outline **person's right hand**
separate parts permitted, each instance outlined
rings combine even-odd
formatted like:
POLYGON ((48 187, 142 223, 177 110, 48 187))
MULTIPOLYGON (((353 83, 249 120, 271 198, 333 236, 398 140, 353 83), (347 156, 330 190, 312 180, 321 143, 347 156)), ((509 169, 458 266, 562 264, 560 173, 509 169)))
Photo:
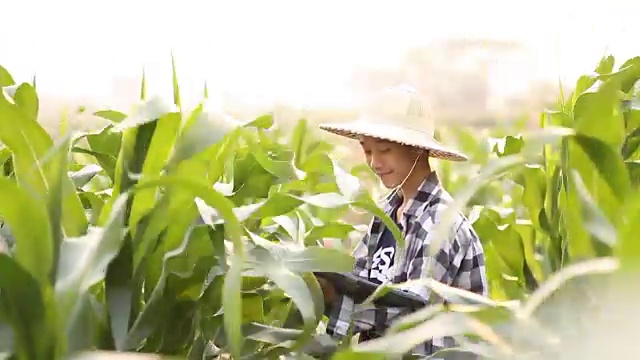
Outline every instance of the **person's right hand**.
POLYGON ((322 290, 324 296, 325 304, 332 304, 336 297, 335 288, 329 281, 319 276, 315 276, 322 290))

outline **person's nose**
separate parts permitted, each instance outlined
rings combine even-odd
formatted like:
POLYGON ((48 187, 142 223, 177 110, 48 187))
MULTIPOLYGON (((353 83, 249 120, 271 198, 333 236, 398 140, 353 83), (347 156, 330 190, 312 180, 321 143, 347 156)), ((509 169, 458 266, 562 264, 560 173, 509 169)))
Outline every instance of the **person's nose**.
POLYGON ((380 157, 376 156, 373 154, 371 154, 370 159, 370 167, 377 173, 379 173, 383 166, 382 162, 380 161, 380 157))

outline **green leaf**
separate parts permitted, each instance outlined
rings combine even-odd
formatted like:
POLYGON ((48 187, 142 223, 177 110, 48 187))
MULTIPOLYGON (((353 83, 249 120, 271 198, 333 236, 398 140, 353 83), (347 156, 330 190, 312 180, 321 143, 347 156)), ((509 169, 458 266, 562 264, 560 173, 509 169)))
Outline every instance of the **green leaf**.
POLYGON ((243 258, 237 249, 231 257, 231 265, 225 277, 223 289, 224 327, 224 331, 230 346, 231 353, 236 358, 240 357, 242 345, 244 341, 242 336, 241 325, 242 310, 241 285, 241 271, 243 258))
POLYGON ((592 257, 595 255, 592 243, 587 230, 584 226, 584 219, 581 211, 582 207, 579 192, 575 190, 571 183, 568 189, 565 187, 563 192, 560 195, 559 202, 560 210, 562 214, 563 224, 563 229, 566 233, 562 238, 571 239, 566 246, 568 247, 567 251, 572 260, 580 260, 592 257))
POLYGON ((73 147, 70 152, 76 153, 85 154, 93 156, 97 160, 100 165, 99 166, 109 177, 113 181, 114 177, 116 162, 116 158, 110 155, 94 151, 79 147, 73 147))
MULTIPOLYGON (((161 314, 168 310, 173 301, 175 301, 175 295, 168 291, 170 275, 171 276, 187 279, 193 275, 195 268, 192 261, 186 269, 175 268, 171 268, 181 264, 181 257, 185 257, 190 246, 194 240, 194 232, 192 227, 185 234, 182 242, 177 248, 170 250, 163 254, 162 261, 162 265, 160 277, 148 298, 143 309, 137 316, 118 349, 125 350, 130 350, 138 348, 147 337, 157 330, 162 321, 161 314)), ((200 254, 201 257, 206 254, 200 254)))
POLYGON ((599 77, 603 80, 610 81, 616 84, 618 89, 627 94, 633 87, 640 77, 640 57, 635 57, 628 60, 620 66, 619 71, 609 74, 604 74, 599 77))
POLYGON ((15 259, 33 278, 41 284, 48 283, 53 264, 53 241, 51 233, 51 225, 45 204, 31 195, 28 191, 9 179, 0 177, 0 215, 10 226, 16 242, 15 259))
POLYGON ((269 173, 273 175, 277 178, 292 179, 297 177, 296 170, 293 165, 293 161, 289 160, 281 160, 272 158, 266 153, 264 148, 256 141, 252 140, 249 136, 245 136, 244 138, 248 145, 252 150, 252 155, 260 166, 269 173))
MULTIPOLYGON (((158 121, 149 144, 147 155, 143 161, 141 175, 142 178, 154 177, 160 175, 168 160, 173 148, 180 125, 180 115, 172 112, 160 117, 158 121)), ((137 192, 132 203, 129 221, 133 234, 135 235, 137 222, 141 219, 142 215, 151 209, 156 201, 157 193, 156 189, 146 189, 137 192)))
POLYGON ((243 125, 245 127, 254 127, 260 129, 267 129, 271 128, 274 124, 273 114, 266 114, 261 116, 260 116, 253 120, 243 125))
POLYGON ((129 234, 125 234, 125 238, 114 259, 109 263, 106 271, 104 296, 108 317, 109 331, 110 329, 109 347, 118 350, 122 349, 126 338, 126 335, 131 323, 133 314, 136 307, 136 290, 133 283, 131 258, 132 248, 129 234))
POLYGON ((635 129, 640 128, 640 105, 630 102, 629 108, 625 109, 624 115, 627 133, 632 133, 635 129))
POLYGON ((439 337, 459 335, 465 334, 473 331, 473 324, 477 321, 465 314, 451 312, 453 313, 442 313, 408 330, 384 336, 384 337, 371 340, 355 345, 351 348, 354 352, 377 353, 381 353, 398 355, 405 354, 418 345, 435 337, 439 337))
POLYGON ((633 157, 637 157, 640 158, 640 154, 637 152, 640 147, 640 127, 634 130, 626 136, 624 143, 621 150, 622 156, 625 160, 629 159, 633 157))
POLYGON ((582 94, 577 99, 573 110, 575 119, 574 127, 577 132, 583 135, 599 139, 613 146, 620 146, 624 139, 625 133, 623 117, 619 107, 621 101, 614 83, 605 83, 595 92, 590 91, 582 94))
POLYGON ((173 99, 173 103, 177 106, 180 111, 182 110, 182 105, 179 88, 175 58, 172 51, 171 56, 172 78, 173 99))
POLYGON ((225 329, 233 356, 238 357, 241 352, 242 340, 240 324, 241 318, 242 300, 240 295, 241 285, 241 275, 244 259, 244 248, 241 240, 242 228, 233 212, 233 206, 231 202, 217 191, 196 180, 185 177, 167 176, 163 178, 143 181, 135 187, 135 191, 146 188, 150 188, 159 186, 179 188, 194 197, 199 197, 208 205, 216 208, 225 220, 225 232, 232 241, 234 248, 230 267, 225 278, 223 303, 225 308, 224 317, 225 329))
POLYGON ((23 83, 18 87, 14 96, 15 103, 20 109, 26 117, 33 121, 37 121, 39 106, 39 102, 38 97, 33 86, 27 83, 23 83))
POLYGON ((78 195, 83 204, 84 204, 85 208, 89 208, 90 215, 89 224, 93 225, 97 224, 101 210, 105 202, 101 196, 93 192, 79 191, 78 195))
POLYGON ((388 358, 388 355, 382 352, 377 352, 357 351, 351 350, 342 350, 334 354, 331 358, 331 360, 384 360, 388 358))
MULTIPOLYGON (((158 124, 159 118, 166 114, 162 108, 165 105, 158 101, 151 101, 141 104, 138 110, 139 114, 137 118, 129 118, 116 126, 124 129, 116 164, 112 194, 116 196, 127 191, 138 182, 138 179, 143 170, 143 166, 146 158, 149 153, 150 144, 158 124)), ((111 210, 112 202, 116 199, 113 196, 105 205, 99 218, 100 223, 104 223, 111 210)))
POLYGON ((340 193, 350 200, 355 199, 361 190, 361 185, 359 179, 343 170, 335 160, 331 159, 333 167, 333 172, 335 179, 337 185, 340 191, 340 193))
POLYGON ((242 310, 242 324, 245 324, 249 322, 264 322, 264 317, 263 298, 260 294, 252 293, 247 294, 242 294, 242 301, 243 305, 242 310))
POLYGON ((515 216, 512 214, 502 217, 496 210, 484 209, 478 220, 474 223, 474 227, 481 238, 491 242, 498 255, 506 265, 509 271, 508 275, 518 278, 520 282, 524 282, 524 275, 522 271, 525 261, 523 240, 515 227, 515 216))
POLYGON ((313 272, 347 272, 352 270, 355 263, 354 258, 350 255, 339 250, 315 246, 313 247, 299 248, 273 243, 261 238, 254 233, 248 232, 250 238, 260 246, 250 250, 246 266, 254 271, 261 273, 263 264, 262 260, 267 259, 276 263, 294 273, 313 272), (264 252, 268 252, 268 257, 264 252))
POLYGON ((539 219, 539 214, 543 211, 547 188, 545 173, 541 166, 528 165, 521 170, 517 179, 518 183, 522 186, 523 190, 522 199, 523 204, 527 209, 529 213, 529 217, 537 229, 542 229, 539 219))
POLYGON ((171 203, 171 198, 167 197, 163 197, 160 201, 156 203, 152 210, 143 217, 138 224, 138 229, 133 240, 133 270, 134 274, 138 274, 144 267, 144 263, 154 251, 161 240, 168 226, 166 219, 171 215, 171 208, 177 202, 171 203))
POLYGON ((115 123, 119 123, 123 121, 127 116, 127 115, 118 111, 112 110, 102 110, 100 111, 94 112, 93 115, 100 117, 115 123))
POLYGON ((78 236, 87 232, 88 220, 81 201, 79 197, 73 182, 66 171, 68 162, 69 152, 69 144, 68 139, 57 145, 55 149, 56 153, 53 158, 58 164, 50 163, 47 161, 43 162, 43 168, 48 172, 48 179, 50 196, 59 190, 61 198, 61 207, 59 216, 62 218, 62 225, 67 236, 78 236))
POLYGON ((626 161, 625 164, 629 173, 630 179, 633 184, 637 186, 640 185, 640 160, 635 160, 633 161, 626 161))
POLYGON ((640 230, 640 224, 637 220, 640 216, 640 191, 636 191, 633 195, 628 197, 623 205, 619 210, 619 239, 615 249, 614 254, 621 262, 624 269, 637 271, 640 266, 640 242, 637 241, 637 235, 640 230))
POLYGON ((283 290, 293 301, 300 312, 304 321, 304 336, 308 336, 315 328, 319 319, 316 313, 314 300, 311 292, 303 278, 283 266, 265 249, 256 248, 253 254, 258 265, 254 270, 260 274, 267 277, 273 281, 278 288, 283 290))
POLYGON ((213 110, 207 110, 201 105, 192 112, 176 142, 175 151, 171 160, 171 164, 177 164, 204 152, 220 142, 225 136, 240 126, 239 122, 233 118, 219 111, 213 110))
MULTIPOLYGON (((332 209, 350 206, 367 211, 375 216, 379 217, 383 222, 392 232, 399 243, 403 246, 404 240, 398 227, 382 209, 370 199, 360 197, 357 201, 349 201, 339 194, 335 193, 323 193, 300 197, 290 194, 275 192, 266 200, 234 209, 234 213, 239 221, 245 221, 249 219, 260 219, 282 215, 294 210, 303 204, 326 209, 332 209)), ((207 223, 214 224, 221 222, 215 211, 209 210, 203 211, 201 209, 201 214, 207 223)))
POLYGON ((214 189, 208 187, 200 181, 187 177, 169 175, 162 178, 150 179, 142 181, 131 190, 135 192, 142 189, 156 187, 160 186, 170 188, 174 187, 178 188, 194 197, 199 197, 208 205, 215 208, 225 221, 225 229, 228 233, 235 246, 240 247, 237 250, 242 252, 242 245, 240 238, 242 231, 241 226, 233 212, 233 206, 231 202, 221 194, 214 189))
POLYGON ((612 55, 608 55, 610 56, 603 57, 595 70, 596 73, 601 74, 608 74, 612 72, 615 63, 615 59, 612 55))
POLYGON ((0 96, 0 126, 3 130, 0 134, 0 141, 13 151, 14 159, 14 167, 18 181, 21 185, 30 187, 34 191, 42 196, 46 196, 46 182, 41 169, 38 165, 39 161, 52 146, 53 142, 44 130, 35 120, 30 118, 17 106, 10 103, 4 96, 0 96))
POLYGON ((307 144, 307 137, 308 123, 306 119, 302 119, 297 122, 293 130, 290 145, 294 153, 294 165, 296 168, 300 168, 302 163, 305 161, 307 153, 305 152, 307 144))
POLYGON ((147 93, 146 80, 146 73, 144 67, 142 70, 141 82, 140 91, 140 100, 145 102, 147 93))
POLYGON ((5 254, 0 254, 0 272, 4 274, 0 278, 0 289, 2 293, 0 310, 2 314, 10 320, 14 335, 16 355, 20 358, 27 359, 34 359, 55 358, 55 334, 50 332, 52 328, 48 322, 48 316, 39 282, 15 260, 5 254))
POLYGON ((569 265, 556 272, 535 291, 529 296, 522 306, 516 309, 516 317, 523 319, 529 319, 543 303, 547 299, 555 292, 559 290, 562 285, 571 279, 592 274, 608 274, 614 272, 619 268, 619 264, 616 259, 609 257, 601 257, 603 258, 590 259, 569 265))
POLYGON ((305 240, 304 241, 306 245, 311 245, 315 242, 327 238, 334 238, 343 240, 347 239, 349 234, 353 231, 356 230, 354 226, 346 223, 333 222, 323 225, 315 226, 309 230, 305 236, 305 240))
POLYGON ((58 279, 55 288, 58 313, 61 317, 69 336, 72 338, 79 335, 78 331, 83 331, 77 317, 80 298, 86 295, 91 286, 103 280, 109 264, 119 252, 124 236, 124 214, 128 197, 125 193, 119 197, 114 205, 112 214, 104 228, 92 228, 87 235, 76 238, 68 238, 62 243, 58 273, 58 279))
POLYGON ((15 83, 13 78, 11 75, 8 70, 1 66, 0 67, 0 87, 4 87, 12 85, 16 84, 15 83))
POLYGON ((158 119, 168 113, 177 112, 177 108, 166 103, 160 98, 155 97, 149 100, 143 101, 136 106, 134 110, 133 115, 128 117, 120 122, 114 125, 114 130, 121 131, 126 129, 135 128, 158 119))
POLYGON ((435 255, 443 242, 448 241, 451 234, 451 229, 459 213, 477 191, 488 182, 496 177, 501 175, 526 161, 522 153, 515 155, 509 155, 498 159, 492 162, 486 167, 476 177, 474 182, 470 183, 454 196, 454 202, 442 213, 441 218, 433 231, 433 238, 429 249, 430 255, 435 255))
MULTIPOLYGON (((610 222, 606 218, 602 212, 595 203, 588 192, 577 170, 572 172, 571 177, 575 186, 575 189, 580 199, 583 219, 583 225, 590 234, 609 247, 613 247, 616 243, 617 239, 617 235, 616 230, 610 222)), ((599 254, 602 256, 607 254, 599 254)))
POLYGON ((500 157, 517 154, 521 151, 524 145, 524 141, 522 137, 506 136, 504 140, 503 148, 501 150, 497 144, 495 145, 493 151, 500 157))
MULTIPOLYGON (((48 172, 49 159, 55 158, 55 154, 65 156, 68 151, 65 146, 54 146, 52 139, 33 116, 33 112, 37 112, 35 103, 37 98, 33 89, 29 84, 22 84, 18 90, 22 99, 20 103, 12 104, 4 97, 0 97, 0 126, 4 129, 0 134, 0 140, 13 151, 13 163, 18 183, 36 194, 43 200, 49 196, 47 188, 54 186, 48 182, 57 181, 59 177, 58 171, 48 172)), ((69 178, 65 174, 62 180, 62 186, 64 190, 63 201, 64 210, 63 217, 65 231, 71 236, 79 235, 85 231, 88 224, 83 211, 82 206, 69 178)))
MULTIPOLYGON (((622 159, 612 148, 603 141, 598 138, 579 134, 571 139, 583 150, 595 167, 602 179, 605 180, 610 189, 619 201, 622 201, 628 193, 630 188, 630 183, 626 168, 622 159)), ((584 176, 583 171, 580 175, 584 176)))
MULTIPOLYGON (((95 132, 86 134, 85 136, 89 145, 92 150, 109 156, 114 159, 114 166, 115 164, 115 158, 117 158, 119 153, 122 141, 123 132, 117 131, 112 125, 106 126, 100 130, 95 132)), ((106 167, 101 164, 106 170, 114 170, 116 167, 106 167)), ((99 157, 98 159, 99 163, 100 163, 99 157)))
POLYGON ((81 188, 92 180, 98 174, 104 170, 101 167, 95 164, 90 164, 77 171, 69 173, 69 176, 73 182, 74 186, 77 188, 81 188))
MULTIPOLYGON (((86 216, 80 200, 75 191, 73 184, 65 189, 65 179, 70 180, 67 176, 66 171, 68 165, 69 145, 69 141, 67 137, 59 146, 51 150, 55 153, 47 160, 43 167, 47 171, 48 189, 47 207, 51 228, 53 256, 52 272, 51 276, 52 282, 56 282, 57 274, 55 271, 58 267, 60 246, 63 240, 63 211, 67 214, 66 219, 71 220, 69 227, 75 227, 76 232, 81 232, 84 224, 86 227, 86 216), (71 201, 77 200, 77 206, 68 207, 71 203, 67 202, 66 207, 63 207, 63 198, 65 193, 71 195, 71 201)), ((75 231, 69 233, 76 235, 75 231)))

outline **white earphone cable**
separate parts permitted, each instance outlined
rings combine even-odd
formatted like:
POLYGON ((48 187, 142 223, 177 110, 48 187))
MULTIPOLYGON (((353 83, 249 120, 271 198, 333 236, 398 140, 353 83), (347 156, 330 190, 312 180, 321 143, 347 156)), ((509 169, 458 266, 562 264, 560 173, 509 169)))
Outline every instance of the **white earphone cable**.
MULTIPOLYGON (((413 172, 421 155, 423 154, 423 151, 421 150, 415 159, 411 169, 410 170, 401 183, 393 188, 388 194, 384 195, 375 202, 379 203, 395 195, 402 187, 406 182, 413 172)), ((370 162, 369 165, 372 169, 372 162, 370 162)))

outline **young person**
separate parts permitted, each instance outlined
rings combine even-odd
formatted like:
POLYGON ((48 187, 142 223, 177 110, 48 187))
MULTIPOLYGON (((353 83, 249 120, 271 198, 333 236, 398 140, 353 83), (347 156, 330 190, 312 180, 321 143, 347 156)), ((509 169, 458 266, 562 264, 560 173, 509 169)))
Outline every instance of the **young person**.
MULTIPOLYGON (((356 259, 354 273, 380 284, 384 282, 400 283, 428 276, 442 283, 486 296, 487 292, 487 281, 483 248, 471 224, 462 214, 458 214, 447 240, 441 242, 434 256, 429 255, 430 237, 448 205, 453 201, 430 166, 429 159, 434 158, 452 161, 467 161, 466 156, 441 144, 434 139, 434 122, 421 99, 414 91, 401 88, 389 88, 371 98, 364 107, 360 118, 354 122, 345 124, 321 124, 320 129, 359 141, 368 164, 386 187, 394 190, 385 199, 383 209, 397 224, 405 239, 405 248, 397 246, 395 238, 378 217, 372 220, 368 232, 355 248, 353 254, 356 259)), ((377 308, 360 311, 351 298, 337 293, 330 283, 318 276, 327 303, 329 320, 327 332, 335 337, 359 333, 361 341, 382 336, 392 320, 406 313, 402 308, 377 308)), ((453 339, 447 337, 433 339, 417 346, 411 354, 430 355, 442 349, 455 346, 453 339)), ((428 300, 430 293, 428 287, 421 285, 407 286, 403 288, 428 300)))

